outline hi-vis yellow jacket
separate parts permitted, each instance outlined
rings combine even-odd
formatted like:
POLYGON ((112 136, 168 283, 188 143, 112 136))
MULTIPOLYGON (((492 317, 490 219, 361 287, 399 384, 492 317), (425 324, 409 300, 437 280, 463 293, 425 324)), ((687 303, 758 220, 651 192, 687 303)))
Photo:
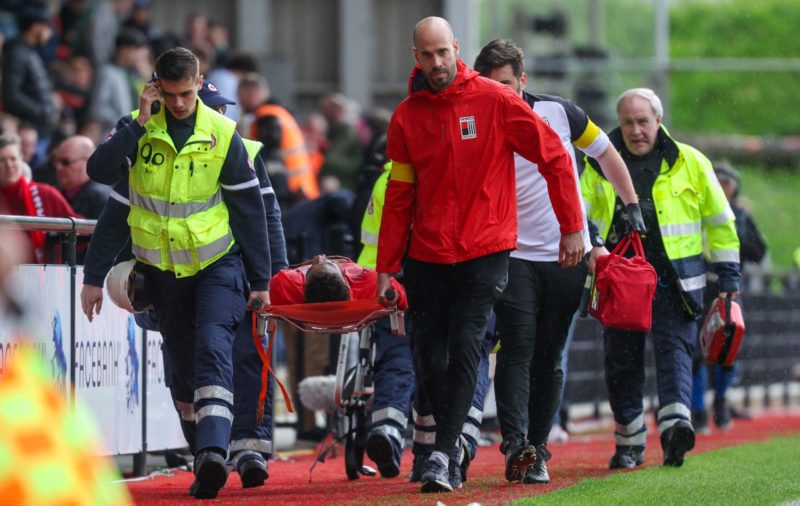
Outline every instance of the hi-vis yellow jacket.
MULTIPOLYGON (((166 119, 163 110, 148 121, 146 134, 139 139, 137 156, 130 172, 130 212, 128 222, 131 228, 133 251, 138 260, 164 270, 174 271, 177 277, 192 276, 227 253, 234 244, 227 207, 223 200, 219 177, 229 147, 235 132, 235 124, 198 101, 195 131, 178 154, 167 131, 166 119)), ((136 110, 132 115, 134 121, 138 114, 136 110)))
POLYGON ((361 223, 361 240, 363 247, 358 259, 357 263, 362 266, 371 269, 376 268, 377 258, 378 239, 381 223, 384 201, 390 173, 391 165, 391 160, 384 165, 384 172, 376 181, 373 188, 370 200, 361 223))
MULTIPOLYGON (((720 277, 720 291, 735 291, 739 289, 739 243, 734 224, 734 215, 713 171, 710 161, 693 147, 674 141, 662 126, 659 134, 665 138, 666 151, 661 170, 652 187, 652 195, 664 248, 678 281, 678 286, 691 313, 696 314, 703 311, 702 296, 706 281, 706 261, 704 257, 704 235, 707 242, 710 266, 720 277)), ((612 186, 602 173, 595 161, 587 160, 580 182, 588 219, 595 223, 601 236, 606 239, 612 224, 616 195, 612 186)), ((608 136, 618 151, 625 149, 619 128, 608 136)))

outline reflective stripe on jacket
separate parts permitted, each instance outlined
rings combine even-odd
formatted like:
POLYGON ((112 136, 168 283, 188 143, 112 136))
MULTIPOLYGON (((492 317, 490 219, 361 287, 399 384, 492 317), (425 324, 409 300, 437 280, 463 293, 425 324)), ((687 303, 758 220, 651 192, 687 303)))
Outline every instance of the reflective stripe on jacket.
POLYGON ((376 268, 377 257, 378 239, 380 228, 386 191, 391 167, 391 162, 387 162, 384 166, 385 171, 376 181, 373 187, 372 194, 361 223, 361 240, 363 247, 358 259, 357 263, 362 266, 372 269, 376 268))
MULTIPOLYGON (((198 100, 194 131, 178 154, 168 133, 164 108, 144 125, 147 131, 139 140, 137 156, 130 172, 130 211, 128 222, 130 226, 134 254, 138 260, 161 269, 175 272, 177 277, 192 276, 227 253, 234 244, 227 207, 223 200, 219 178, 235 129, 235 123, 210 109, 198 100)), ((136 110, 132 115, 133 119, 139 116, 136 110)))
MULTIPOLYGON (((721 291, 739 290, 739 244, 734 224, 734 215, 712 169, 710 161, 694 147, 674 141, 664 129, 669 151, 662 163, 661 170, 652 187, 652 195, 665 252, 675 272, 680 290, 688 296, 689 309, 694 312, 702 312, 702 296, 705 283, 704 234, 707 242, 711 267, 725 282, 720 285, 721 291)), ((601 236, 606 238, 612 224, 616 195, 612 186, 595 164, 588 160, 580 182, 588 219, 595 223, 601 236)), ((618 150, 625 149, 620 133, 618 128, 608 136, 618 150)))

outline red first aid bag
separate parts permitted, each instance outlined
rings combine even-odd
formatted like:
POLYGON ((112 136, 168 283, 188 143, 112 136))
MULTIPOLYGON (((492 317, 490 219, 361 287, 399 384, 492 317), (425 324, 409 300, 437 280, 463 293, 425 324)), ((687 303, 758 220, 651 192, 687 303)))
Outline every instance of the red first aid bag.
POLYGON ((639 331, 650 331, 652 324, 652 306, 657 280, 655 269, 646 261, 640 236, 637 231, 631 231, 610 254, 598 258, 595 267, 595 278, 589 310, 590 314, 600 321, 603 326, 620 330, 639 331), (631 246, 635 255, 627 259, 624 255, 631 246))
POLYGON ((700 335, 700 343, 707 362, 728 367, 734 365, 745 331, 745 326, 740 306, 728 296, 724 300, 719 298, 714 301, 707 314, 700 335))

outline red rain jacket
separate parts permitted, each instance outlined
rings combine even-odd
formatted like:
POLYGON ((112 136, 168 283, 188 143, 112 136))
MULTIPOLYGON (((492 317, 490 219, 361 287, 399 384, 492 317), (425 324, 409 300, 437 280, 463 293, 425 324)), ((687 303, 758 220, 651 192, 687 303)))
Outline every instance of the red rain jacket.
POLYGON ((409 95, 395 110, 389 127, 387 153, 391 161, 413 165, 416 183, 389 180, 379 237, 377 272, 398 272, 408 246, 408 255, 416 260, 434 263, 457 263, 516 247, 517 222, 514 151, 536 163, 547 182, 550 197, 563 234, 582 230, 584 226, 571 160, 556 133, 516 94, 506 86, 482 77, 459 60, 456 78, 448 87, 437 93, 430 92, 419 64, 413 69, 409 82, 409 95))

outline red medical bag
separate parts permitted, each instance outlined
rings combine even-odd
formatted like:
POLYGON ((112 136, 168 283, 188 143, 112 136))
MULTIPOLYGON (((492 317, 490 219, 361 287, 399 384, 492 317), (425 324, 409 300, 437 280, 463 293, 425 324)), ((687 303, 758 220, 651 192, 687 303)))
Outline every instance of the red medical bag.
POLYGON ((724 300, 719 298, 714 301, 706 316, 700 335, 700 341, 703 353, 709 363, 722 365, 728 367, 734 365, 745 331, 745 326, 740 306, 728 295, 724 300))
POLYGON ((640 236, 637 231, 631 231, 610 254, 598 258, 595 267, 595 280, 589 309, 589 313, 601 322, 604 327, 633 331, 650 331, 652 324, 652 306, 657 280, 657 276, 653 267, 646 261, 640 236), (635 255, 627 259, 624 255, 631 246, 635 255))

